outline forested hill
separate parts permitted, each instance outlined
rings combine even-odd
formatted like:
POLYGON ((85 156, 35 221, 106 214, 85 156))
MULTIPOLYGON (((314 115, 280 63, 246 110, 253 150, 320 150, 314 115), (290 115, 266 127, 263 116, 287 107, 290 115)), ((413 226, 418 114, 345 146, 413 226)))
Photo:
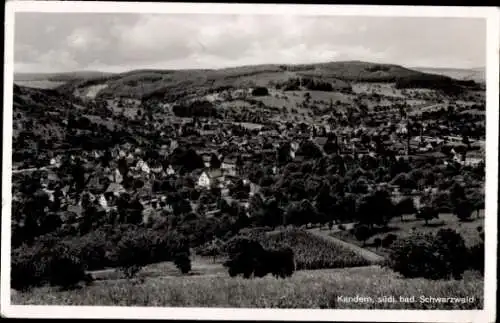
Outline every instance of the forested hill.
POLYGON ((111 98, 118 97, 128 97, 146 100, 154 98, 170 101, 174 101, 179 98, 191 95, 204 95, 212 91, 228 88, 244 88, 260 86, 272 87, 286 83, 293 78, 311 79, 317 82, 325 82, 334 90, 341 90, 350 89, 350 82, 395 82, 397 87, 402 88, 417 87, 430 88, 446 91, 458 91, 463 87, 474 87, 478 85, 473 81, 466 81, 457 80, 447 76, 422 72, 395 65, 370 63, 358 61, 323 63, 295 65, 264 65, 246 66, 218 69, 164 70, 135 70, 123 73, 113 74, 104 74, 93 77, 84 77, 74 78, 57 87, 59 92, 75 94, 80 97, 95 96, 111 98))

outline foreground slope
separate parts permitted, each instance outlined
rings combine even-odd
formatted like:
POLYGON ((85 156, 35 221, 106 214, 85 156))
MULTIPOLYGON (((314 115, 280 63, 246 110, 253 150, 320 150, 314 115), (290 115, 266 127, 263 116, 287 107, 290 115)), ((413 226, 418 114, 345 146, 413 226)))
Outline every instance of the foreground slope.
POLYGON ((215 275, 183 277, 161 277, 147 278, 142 282, 131 283, 126 280, 112 280, 95 283, 80 290, 62 291, 48 287, 41 288, 25 293, 15 293, 12 298, 12 304, 36 305, 160 306, 191 307, 233 307, 256 308, 326 308, 349 309, 475 309, 483 307, 483 279, 471 273, 461 281, 431 281, 424 279, 403 279, 387 269, 376 266, 367 267, 327 270, 308 270, 296 272, 290 279, 276 279, 270 276, 248 280, 215 275), (469 298, 470 302, 458 303, 420 302, 420 296, 469 298), (365 297, 365 302, 345 301, 346 297, 357 297, 365 297), (409 297, 415 296, 415 302, 400 302, 398 296, 409 297), (388 300, 389 295, 398 298, 394 303, 388 300))

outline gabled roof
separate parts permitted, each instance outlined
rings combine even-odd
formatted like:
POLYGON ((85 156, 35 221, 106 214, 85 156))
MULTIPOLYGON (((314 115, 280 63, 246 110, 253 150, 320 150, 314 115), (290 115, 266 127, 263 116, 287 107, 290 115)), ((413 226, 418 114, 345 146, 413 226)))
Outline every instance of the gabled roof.
POLYGON ((106 190, 106 193, 110 192, 115 193, 121 193, 126 191, 122 185, 117 183, 112 182, 108 187, 106 190))
POLYGON ((316 144, 320 146, 324 146, 328 140, 328 138, 326 137, 315 137, 313 140, 316 144))
POLYGON ((222 171, 219 169, 212 169, 204 172, 209 178, 214 179, 222 177, 223 175, 222 171))

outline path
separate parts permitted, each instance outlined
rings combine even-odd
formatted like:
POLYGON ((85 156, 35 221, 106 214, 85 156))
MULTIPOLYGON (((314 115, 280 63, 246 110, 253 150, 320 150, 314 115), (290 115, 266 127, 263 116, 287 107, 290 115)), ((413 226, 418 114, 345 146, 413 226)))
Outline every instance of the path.
POLYGON ((47 165, 49 166, 44 166, 39 168, 35 167, 31 168, 20 169, 16 169, 12 170, 12 173, 21 173, 32 172, 41 170, 45 170, 57 167, 54 165, 47 165))
POLYGON ((309 230, 307 230, 311 233, 323 239, 328 240, 341 245, 354 251, 362 256, 366 259, 374 264, 380 263, 384 261, 384 257, 381 256, 367 249, 360 247, 356 245, 328 235, 329 234, 325 232, 329 232, 331 231, 309 230))

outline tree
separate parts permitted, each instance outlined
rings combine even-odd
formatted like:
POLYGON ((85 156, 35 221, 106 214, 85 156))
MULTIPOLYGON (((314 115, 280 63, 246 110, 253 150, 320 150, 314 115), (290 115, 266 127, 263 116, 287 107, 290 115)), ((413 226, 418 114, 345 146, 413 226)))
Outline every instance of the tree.
POLYGON ((182 274, 186 274, 190 272, 191 270, 191 263, 188 252, 179 252, 181 253, 177 253, 174 257, 174 263, 179 270, 180 270, 182 274))
POLYGON ((416 212, 417 212, 413 199, 411 198, 405 197, 407 198, 404 198, 396 204, 395 208, 396 214, 399 214, 401 218, 401 221, 404 221, 404 215, 407 214, 412 214, 416 212))
POLYGON ((422 277, 430 279, 446 279, 452 277, 459 280, 467 267, 467 260, 468 254, 463 237, 455 231, 450 229, 441 229, 435 234, 427 234, 415 233, 409 237, 397 240, 392 244, 389 260, 389 266, 395 271, 408 278, 422 277))
POLYGON ((373 231, 371 230, 369 226, 365 225, 360 225, 354 228, 354 236, 355 236, 357 240, 362 241, 364 246, 366 244, 366 240, 372 236, 373 235, 373 231))
POLYGON ((269 95, 268 89, 265 87, 257 87, 252 90, 252 95, 255 96, 265 96, 269 95))
POLYGON ((455 205, 454 212, 461 222, 462 221, 466 221, 470 219, 471 218, 474 207, 473 203, 467 200, 456 201, 458 202, 455 205))
POLYGON ((73 181, 77 192, 81 192, 84 189, 85 185, 85 170, 82 163, 78 158, 73 166, 71 173, 73 177, 73 181))
POLYGON ((356 212, 358 220, 362 223, 367 225, 372 228, 374 224, 381 225, 387 225, 388 221, 396 214, 394 206, 388 192, 384 190, 378 190, 373 193, 364 196, 360 199, 358 203, 356 212))
POLYGON ((204 168, 204 163, 202 158, 194 150, 190 148, 186 149, 179 147, 177 147, 173 152, 170 158, 170 162, 173 166, 177 166, 185 172, 191 172, 196 169, 204 168))
POLYGON ((214 169, 219 169, 221 166, 221 162, 215 153, 211 155, 210 163, 210 167, 214 169))
POLYGON ((417 214, 417 218, 423 219, 425 221, 425 225, 428 225, 428 221, 432 220, 433 219, 439 219, 439 212, 437 208, 431 205, 423 205, 425 206, 421 207, 417 214))
POLYGON ((303 156, 308 159, 317 159, 322 157, 323 156, 323 152, 317 144, 311 141, 307 140, 308 141, 303 142, 300 146, 296 153, 296 155, 301 156, 303 156))

